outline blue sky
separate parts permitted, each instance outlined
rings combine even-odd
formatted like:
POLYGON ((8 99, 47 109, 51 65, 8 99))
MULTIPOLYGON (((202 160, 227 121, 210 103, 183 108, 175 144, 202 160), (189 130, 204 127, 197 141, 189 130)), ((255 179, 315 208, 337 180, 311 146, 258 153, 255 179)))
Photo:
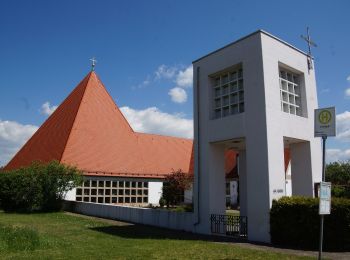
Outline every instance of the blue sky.
POLYGON ((5 163, 12 155, 47 117, 50 111, 63 100, 90 70, 90 57, 95 56, 98 61, 96 71, 115 100, 136 130, 191 137, 191 121, 193 112, 192 93, 189 70, 192 61, 239 38, 259 29, 263 29, 306 51, 306 43, 301 40, 300 35, 305 33, 307 25, 311 30, 312 38, 319 45, 314 51, 319 103, 321 107, 336 106, 341 132, 341 138, 332 138, 328 144, 329 160, 350 158, 350 98, 350 41, 348 12, 350 8, 350 1, 155 1, 66 1, 5 1, 0 2, 0 92, 0 165, 5 163), (174 127, 163 128, 165 123, 174 127))

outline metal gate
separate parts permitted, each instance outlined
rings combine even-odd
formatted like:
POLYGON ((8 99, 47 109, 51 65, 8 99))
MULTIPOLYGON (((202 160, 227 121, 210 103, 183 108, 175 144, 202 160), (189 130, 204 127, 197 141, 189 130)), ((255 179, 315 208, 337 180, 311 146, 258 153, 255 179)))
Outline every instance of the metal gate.
POLYGON ((247 217, 245 216, 222 215, 215 214, 211 214, 210 221, 211 219, 211 232, 214 234, 221 234, 223 235, 246 239, 247 237, 247 217))

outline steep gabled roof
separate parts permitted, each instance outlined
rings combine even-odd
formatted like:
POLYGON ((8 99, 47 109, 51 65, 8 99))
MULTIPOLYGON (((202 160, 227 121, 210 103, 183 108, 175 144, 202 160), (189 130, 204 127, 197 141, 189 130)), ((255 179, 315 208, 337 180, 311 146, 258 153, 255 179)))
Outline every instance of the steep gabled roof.
POLYGON ((61 160, 68 139, 82 99, 84 95, 86 87, 88 84, 91 74, 88 74, 78 85, 56 110, 34 134, 7 165, 4 169, 12 169, 29 165, 32 161, 39 160, 43 162, 47 162, 53 160, 61 160))
POLYGON ((46 121, 8 164, 4 169, 12 169, 28 165, 33 161, 47 162, 55 159, 64 163, 76 166, 88 174, 106 174, 110 175, 163 178, 173 170, 180 169, 185 172, 189 172, 192 149, 192 140, 181 138, 149 134, 135 133, 132 129, 98 77, 94 72, 90 72, 79 84, 67 98, 46 121))

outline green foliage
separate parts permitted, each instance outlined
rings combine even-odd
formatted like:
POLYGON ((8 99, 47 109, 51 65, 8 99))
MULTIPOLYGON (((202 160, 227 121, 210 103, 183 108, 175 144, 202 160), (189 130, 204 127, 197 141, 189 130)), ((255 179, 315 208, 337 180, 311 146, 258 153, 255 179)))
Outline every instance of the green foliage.
POLYGON ((340 197, 349 198, 350 200, 350 161, 346 161, 344 162, 335 162, 331 163, 326 166, 326 181, 328 181, 332 183, 332 196, 336 197, 340 197))
POLYGON ((67 192, 82 182, 82 177, 81 172, 74 167, 67 166, 56 161, 51 162, 46 164, 34 163, 28 167, 24 167, 16 170, 7 171, 0 174, 0 207, 7 211, 21 211, 25 212, 38 211, 45 211, 60 210, 62 200, 67 192))
MULTIPOLYGON (((270 213, 270 230, 272 243, 279 245, 295 247, 305 249, 312 249, 317 250, 319 242, 319 236, 320 218, 318 214, 319 202, 318 198, 298 197, 283 197, 277 201, 274 199, 270 213)), ((325 250, 334 250, 345 251, 350 250, 350 200, 342 198, 332 198, 331 210, 331 214, 324 217, 324 246, 325 250)))
POLYGON ((350 185, 350 159, 349 161, 341 162, 334 162, 326 165, 326 181, 332 182, 332 184, 343 185, 350 185))
POLYGON ((164 198, 162 196, 159 200, 159 203, 160 207, 164 208, 163 207, 165 206, 166 202, 164 198))
POLYGON ((183 201, 184 191, 190 188, 192 183, 193 183, 193 175, 191 174, 187 174, 183 172, 180 170, 178 170, 167 176, 164 183, 163 182, 162 195, 168 208, 171 205, 177 205, 181 202, 183 201))
POLYGON ((40 244, 38 232, 35 230, 28 227, 8 226, 0 226, 0 240, 3 240, 6 244, 7 248, 12 251, 18 251, 29 250, 31 251, 39 247, 40 244))
POLYGON ((179 212, 193 212, 193 205, 191 204, 187 204, 185 205, 181 205, 176 207, 172 209, 172 211, 179 212))

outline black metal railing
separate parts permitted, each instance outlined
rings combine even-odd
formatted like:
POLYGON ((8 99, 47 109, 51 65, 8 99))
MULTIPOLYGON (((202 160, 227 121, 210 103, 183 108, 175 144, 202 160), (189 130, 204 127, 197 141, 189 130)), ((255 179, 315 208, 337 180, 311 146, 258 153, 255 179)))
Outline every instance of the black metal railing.
POLYGON ((247 237, 247 225, 248 225, 246 216, 221 215, 215 214, 211 214, 210 220, 211 222, 211 232, 214 234, 221 234, 223 235, 246 239, 247 237))

